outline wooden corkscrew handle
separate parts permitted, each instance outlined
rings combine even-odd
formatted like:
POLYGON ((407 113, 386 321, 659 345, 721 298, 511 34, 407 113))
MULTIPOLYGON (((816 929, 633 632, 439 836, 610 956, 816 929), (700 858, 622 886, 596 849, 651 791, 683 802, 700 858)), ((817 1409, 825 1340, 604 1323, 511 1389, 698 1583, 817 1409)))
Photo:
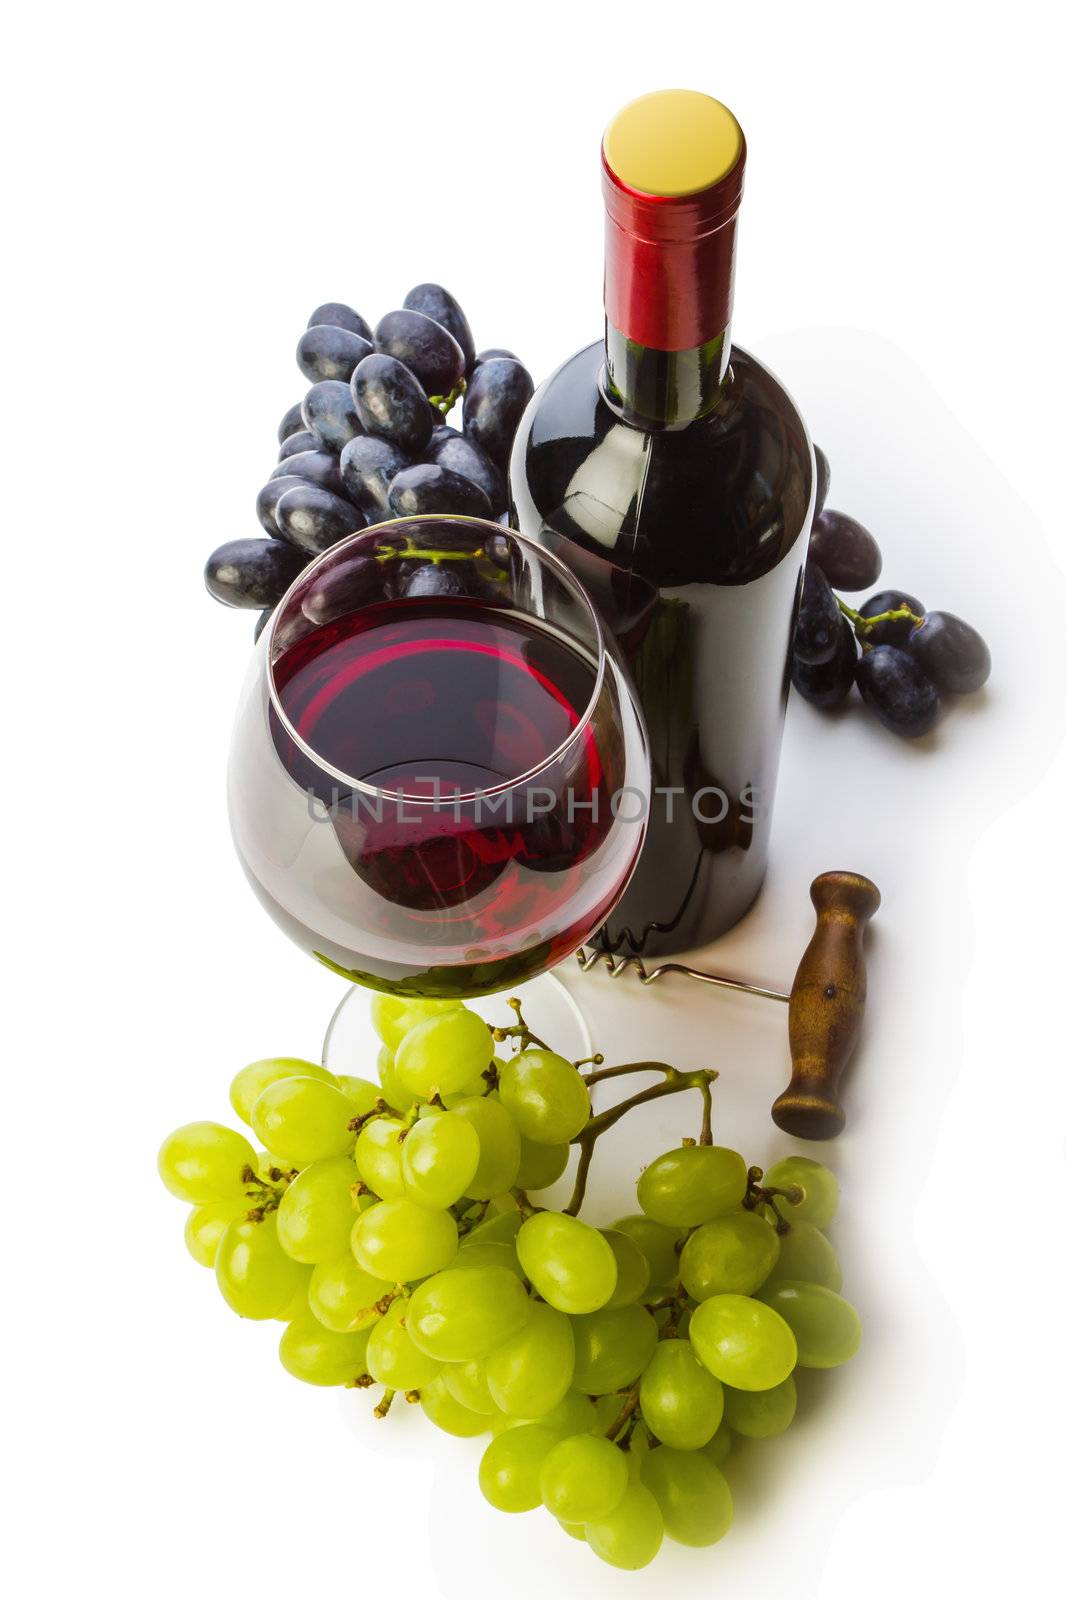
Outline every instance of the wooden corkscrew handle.
POLYGON ((789 1039, 793 1068, 792 1081, 771 1107, 773 1120, 785 1131, 805 1139, 823 1140, 835 1137, 844 1127, 846 1117, 839 1098, 840 1083, 861 1027, 866 996, 866 974, 863 946, 866 925, 880 907, 880 891, 867 877, 847 871, 831 871, 818 876, 809 890, 817 915, 815 931, 796 972, 789 999, 789 1039))

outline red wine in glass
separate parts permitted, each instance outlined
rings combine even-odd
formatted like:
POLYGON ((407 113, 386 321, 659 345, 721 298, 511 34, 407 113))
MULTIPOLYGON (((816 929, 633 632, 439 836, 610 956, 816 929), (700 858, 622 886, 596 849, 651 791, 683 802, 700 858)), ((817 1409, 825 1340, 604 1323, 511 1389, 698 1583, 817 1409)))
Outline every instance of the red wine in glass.
POLYGON ((410 581, 419 548, 434 549, 426 518, 421 542, 405 534, 403 564, 390 561, 401 524, 385 524, 331 551, 297 581, 268 634, 264 709, 271 761, 261 740, 255 740, 256 766, 270 774, 269 797, 230 798, 239 848, 254 886, 283 927, 313 952, 372 986, 443 996, 488 992, 543 971, 581 944, 602 922, 634 865, 643 833, 639 801, 646 783, 640 725, 629 692, 576 581, 513 536, 493 531, 507 563, 494 569, 480 554, 486 524, 467 524, 469 593, 426 594, 410 581), (323 606, 318 597, 346 593, 345 573, 356 575, 359 603, 323 606), (280 852, 262 824, 285 801, 278 832, 288 846, 280 852), (368 567, 367 545, 387 558, 368 567), (415 593, 395 592, 399 575, 415 593))

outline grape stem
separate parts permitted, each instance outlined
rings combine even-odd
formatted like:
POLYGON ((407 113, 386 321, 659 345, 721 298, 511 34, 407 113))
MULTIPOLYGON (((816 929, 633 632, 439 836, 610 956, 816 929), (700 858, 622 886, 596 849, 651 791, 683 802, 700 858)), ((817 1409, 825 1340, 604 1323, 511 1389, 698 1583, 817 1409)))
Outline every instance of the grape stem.
POLYGON ((605 1434, 605 1438, 610 1441, 617 1439, 636 1412, 639 1402, 640 1384, 636 1383, 627 1393, 625 1401, 618 1415, 605 1434))
POLYGON ((507 1003, 516 1015, 516 1023, 507 1027, 491 1028, 494 1041, 501 1042, 511 1038, 519 1038, 518 1050, 522 1051, 532 1045, 538 1048, 546 1049, 550 1048, 530 1030, 522 1014, 521 1001, 516 997, 511 997, 507 1003))
MULTIPOLYGON (((471 550, 448 550, 424 548, 417 545, 410 537, 406 537, 402 548, 391 546, 386 547, 377 552, 373 559, 383 564, 395 560, 417 559, 430 561, 435 564, 445 561, 484 559, 485 552, 481 547, 471 550)), ((334 969, 346 974, 346 969, 339 968, 334 965, 334 969)))
POLYGON ((925 619, 919 616, 907 605, 886 611, 870 617, 865 617, 857 610, 849 606, 840 596, 834 595, 841 613, 847 618, 862 641, 880 623, 914 620, 917 627, 922 625, 925 619))
POLYGON ((664 1080, 593 1116, 572 1142, 579 1146, 580 1154, 573 1192, 564 1213, 577 1217, 584 1200, 593 1153, 597 1140, 631 1110, 669 1095, 696 1088, 704 1097, 704 1113, 701 1141, 710 1143, 710 1084, 719 1074, 710 1068, 685 1073, 661 1063, 634 1063, 624 1068, 610 1069, 607 1075, 616 1076, 625 1071, 641 1071, 658 1070, 665 1073, 664 1080), (702 1137, 705 1127, 709 1138, 705 1141, 702 1137))
POLYGON ((377 1418, 382 1419, 387 1416, 395 1396, 396 1391, 392 1389, 387 1389, 384 1394, 380 1402, 375 1406, 373 1414, 377 1418))
POLYGON ((804 1191, 798 1184, 783 1188, 761 1185, 763 1169, 753 1166, 748 1170, 748 1189, 742 1203, 746 1209, 753 1210, 760 1205, 766 1205, 775 1218, 775 1227, 778 1234, 783 1235, 790 1231, 790 1222, 782 1215, 777 1203, 778 1199, 783 1199, 794 1205, 798 1204, 804 1199, 804 1191))
POLYGON ((668 1064, 656 1061, 640 1061, 597 1070, 582 1075, 587 1087, 591 1087, 596 1083, 631 1074, 657 1071, 668 1075, 676 1070, 668 1064))
POLYGON ((349 1325, 350 1331, 358 1331, 385 1315, 392 1304, 396 1301, 407 1297, 408 1291, 405 1285, 398 1285, 394 1290, 386 1293, 376 1302, 361 1309, 349 1325))
POLYGON ((465 392, 467 386, 464 379, 460 379, 457 385, 451 390, 447 396, 435 395, 428 397, 428 403, 439 412, 443 420, 465 392))
POLYGON ((524 1220, 536 1214, 544 1208, 536 1206, 530 1199, 526 1191, 518 1188, 513 1188, 511 1192, 516 1200, 520 1214, 524 1220))
POLYGON ((399 1120, 400 1114, 388 1105, 380 1095, 371 1111, 353 1117, 347 1125, 348 1131, 359 1133, 365 1125, 379 1116, 387 1114, 399 1120))

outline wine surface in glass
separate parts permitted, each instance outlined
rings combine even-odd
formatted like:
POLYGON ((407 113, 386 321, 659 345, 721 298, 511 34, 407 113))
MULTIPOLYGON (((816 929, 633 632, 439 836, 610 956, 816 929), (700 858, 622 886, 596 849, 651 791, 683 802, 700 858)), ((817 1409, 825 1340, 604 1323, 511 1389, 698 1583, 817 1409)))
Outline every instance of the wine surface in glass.
POLYGON ((597 674, 593 661, 547 625, 511 610, 476 600, 383 600, 324 624, 273 657, 273 677, 282 716, 270 707, 270 735, 281 765, 309 796, 309 816, 319 811, 304 846, 324 853, 315 880, 360 930, 357 949, 316 934, 275 901, 270 910, 300 942, 372 986, 445 996, 502 987, 549 967, 588 936, 606 912, 637 839, 621 837, 609 804, 623 755, 613 737, 582 719, 596 692, 597 674), (340 881, 337 844, 350 872, 340 881), (335 842, 327 854, 321 835, 330 832, 335 842))
POLYGON ((595 669, 568 644, 520 615, 470 601, 385 601, 327 625, 292 647, 274 666, 279 702, 293 726, 321 760, 368 785, 412 797, 465 794, 508 783, 544 762, 575 728, 594 688, 595 669))

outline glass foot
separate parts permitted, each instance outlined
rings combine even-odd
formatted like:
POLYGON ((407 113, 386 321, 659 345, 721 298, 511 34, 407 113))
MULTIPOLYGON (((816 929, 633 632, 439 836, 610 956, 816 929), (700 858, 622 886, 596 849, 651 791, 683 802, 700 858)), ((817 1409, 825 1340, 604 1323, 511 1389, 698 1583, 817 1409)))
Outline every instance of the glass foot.
MULTIPOLYGON (((521 1001, 523 1015, 532 1032, 570 1061, 592 1056, 593 1048, 583 1014, 565 985, 550 972, 500 993, 466 1000, 465 1005, 496 1027, 511 1025, 515 1015, 506 1002, 513 996, 521 1001)), ((370 1022, 371 991, 353 983, 338 1005, 327 1029, 323 1049, 323 1065, 331 1072, 376 1078, 376 1059, 381 1044, 370 1022)))

